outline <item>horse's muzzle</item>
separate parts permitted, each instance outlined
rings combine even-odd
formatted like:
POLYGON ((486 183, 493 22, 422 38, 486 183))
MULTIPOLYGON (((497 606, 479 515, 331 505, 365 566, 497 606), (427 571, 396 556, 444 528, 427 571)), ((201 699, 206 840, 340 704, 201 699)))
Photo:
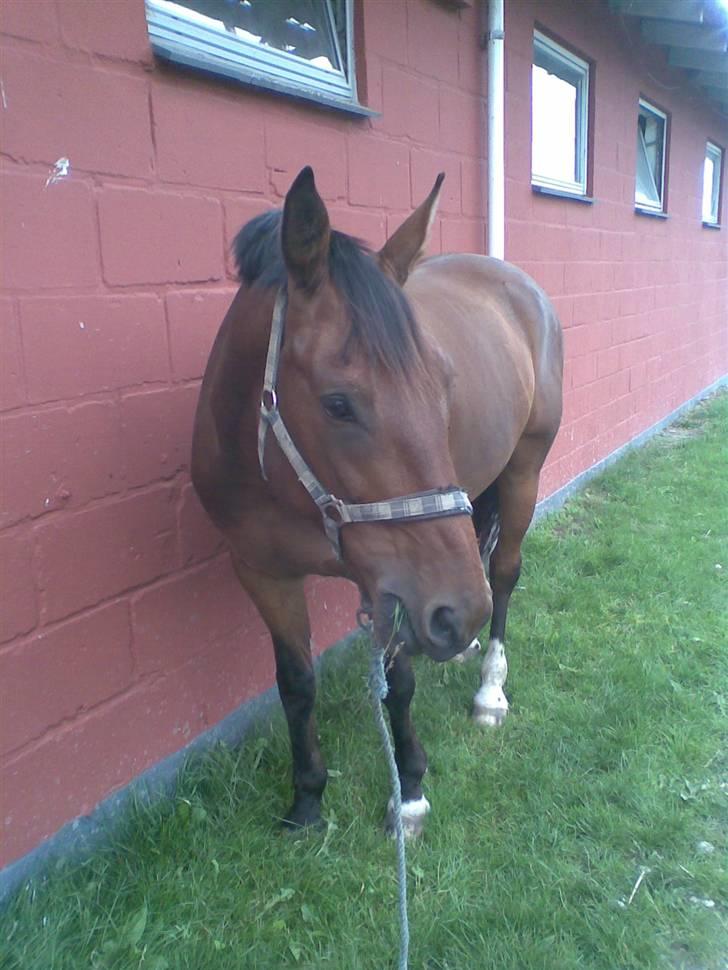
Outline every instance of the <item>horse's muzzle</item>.
POLYGON ((410 655, 424 653, 432 659, 439 662, 447 661, 466 649, 490 616, 490 597, 485 598, 479 609, 473 611, 468 605, 443 602, 428 605, 414 621, 403 601, 393 594, 386 593, 378 597, 374 610, 374 630, 377 641, 380 645, 392 649, 400 648, 410 655))
POLYGON ((402 600, 393 594, 385 593, 376 598, 373 611, 374 629, 374 635, 378 645, 391 652, 402 648, 408 655, 415 655, 423 652, 416 636, 408 613, 402 600))

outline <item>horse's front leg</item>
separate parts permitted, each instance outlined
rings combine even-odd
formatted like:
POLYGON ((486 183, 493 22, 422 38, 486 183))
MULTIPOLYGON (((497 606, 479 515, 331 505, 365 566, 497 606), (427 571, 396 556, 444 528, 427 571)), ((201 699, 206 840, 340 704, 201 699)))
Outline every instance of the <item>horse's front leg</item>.
POLYGON ((286 827, 293 828, 318 824, 321 819, 321 800, 327 780, 327 773, 320 750, 315 719, 313 712, 316 686, 310 647, 310 626, 302 580, 275 580, 252 571, 236 561, 235 568, 241 583, 255 603, 270 631, 275 652, 277 685, 288 725, 293 763, 294 802, 282 821, 286 827))
MULTIPOLYGON (((410 658, 400 650, 389 665, 387 672, 388 693, 385 702, 389 714, 394 742, 395 756, 400 781, 402 798, 402 818, 405 836, 409 838, 421 835, 425 819, 430 810, 430 804, 422 791, 422 779, 427 767, 427 757, 411 723, 410 706, 415 689, 415 679, 410 658)), ((385 828, 390 835, 394 830, 394 816, 392 798, 387 809, 385 828)))

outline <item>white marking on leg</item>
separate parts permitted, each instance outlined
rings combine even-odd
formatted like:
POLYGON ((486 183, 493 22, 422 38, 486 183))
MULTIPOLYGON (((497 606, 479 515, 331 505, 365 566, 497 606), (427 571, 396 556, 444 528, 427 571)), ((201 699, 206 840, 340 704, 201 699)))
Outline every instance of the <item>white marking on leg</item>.
POLYGON ((508 702, 502 689, 507 677, 508 667, 503 643, 497 639, 491 639, 481 670, 481 686, 475 696, 474 701, 473 717, 476 723, 481 726, 499 726, 506 717, 508 710, 508 702))
MULTIPOLYGON (((420 798, 402 802, 402 821, 405 838, 410 839, 419 836, 423 829, 425 820, 431 809, 431 805, 425 795, 420 798)), ((388 834, 394 834, 394 808, 393 801, 390 797, 387 807, 386 827, 388 834)))

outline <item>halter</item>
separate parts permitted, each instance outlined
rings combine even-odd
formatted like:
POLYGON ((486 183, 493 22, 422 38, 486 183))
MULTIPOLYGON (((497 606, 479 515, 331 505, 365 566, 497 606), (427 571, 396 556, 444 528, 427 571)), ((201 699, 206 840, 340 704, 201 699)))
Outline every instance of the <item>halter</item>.
POLYGON ((354 504, 346 503, 327 491, 313 473, 294 444, 279 412, 276 386, 287 301, 286 291, 281 287, 276 297, 273 313, 261 401, 258 431, 258 455, 262 478, 267 481, 264 463, 264 457, 267 429, 271 429, 284 455, 321 513, 325 532, 334 549, 338 559, 342 559, 340 533, 344 525, 359 522, 421 520, 459 515, 472 515, 472 506, 466 493, 459 488, 449 487, 414 493, 379 502, 354 504))

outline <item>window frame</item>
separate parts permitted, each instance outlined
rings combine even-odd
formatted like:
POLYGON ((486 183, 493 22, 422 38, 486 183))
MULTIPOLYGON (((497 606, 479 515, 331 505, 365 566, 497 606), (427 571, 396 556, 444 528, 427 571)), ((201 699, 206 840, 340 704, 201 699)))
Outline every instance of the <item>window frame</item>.
MULTIPOLYGON (((716 210, 715 215, 715 219, 710 218, 706 219, 702 209, 703 202, 704 182, 703 183, 701 195, 701 217, 703 225, 707 227, 720 228, 720 224, 721 207, 723 191, 723 181, 724 149, 716 143, 707 139, 704 154, 704 163, 712 153, 714 161, 718 163, 714 165, 714 178, 717 177, 716 210)), ((703 170, 703 180, 704 178, 704 168, 703 170)))
POLYGON ((667 182, 666 178, 667 170, 668 139, 669 117, 667 113, 646 99, 641 97, 638 100, 637 130, 640 134, 639 117, 644 112, 658 118, 662 121, 662 141, 661 166, 659 192, 660 200, 659 204, 637 201, 637 162, 635 166, 635 182, 634 205, 636 211, 656 215, 665 215, 667 211, 667 182))
MULTIPOLYGON (((592 64, 536 28, 533 33, 533 50, 531 70, 531 184, 533 188, 554 192, 578 199, 588 198, 589 179, 590 109, 592 74, 592 64), (577 111, 575 137, 575 170, 579 172, 576 180, 565 180, 538 174, 534 171, 533 148, 533 122, 534 114, 533 91, 533 68, 543 66, 537 63, 536 56, 538 47, 546 51, 550 57, 563 64, 571 71, 577 71, 581 76, 577 89, 577 111)), ((561 78, 572 84, 571 78, 561 78)))
MULTIPOLYGON (((175 0, 144 0, 149 38, 155 57, 256 88, 275 92, 333 107, 356 114, 375 114, 358 103, 354 35, 354 0, 345 0, 346 20, 346 71, 328 71, 287 52, 258 46, 197 23, 184 15, 184 8, 170 9, 175 0)), ((325 1, 333 23, 333 9, 329 0, 325 1)), ((337 53, 341 56, 337 37, 333 30, 337 53)))

